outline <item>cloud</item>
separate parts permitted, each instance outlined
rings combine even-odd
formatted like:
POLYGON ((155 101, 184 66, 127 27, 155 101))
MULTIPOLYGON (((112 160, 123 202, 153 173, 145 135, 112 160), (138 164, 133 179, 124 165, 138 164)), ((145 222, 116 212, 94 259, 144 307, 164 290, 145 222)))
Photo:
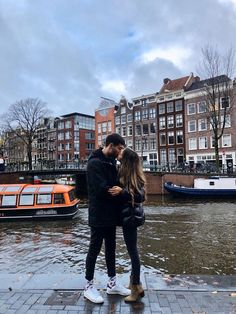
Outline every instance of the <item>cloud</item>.
POLYGON ((196 67, 201 56, 201 47, 208 42, 216 44, 223 50, 231 45, 235 45, 236 17, 235 0, 201 0, 197 1, 181 0, 168 0, 164 2, 160 0, 118 0, 80 0, 43 0, 39 1, 23 0, 0 0, 0 113, 5 112, 10 104, 18 100, 30 97, 37 97, 46 102, 56 115, 77 111, 90 114, 98 107, 101 95, 118 101, 121 93, 130 98, 159 90, 165 77, 176 78, 196 71, 196 67))

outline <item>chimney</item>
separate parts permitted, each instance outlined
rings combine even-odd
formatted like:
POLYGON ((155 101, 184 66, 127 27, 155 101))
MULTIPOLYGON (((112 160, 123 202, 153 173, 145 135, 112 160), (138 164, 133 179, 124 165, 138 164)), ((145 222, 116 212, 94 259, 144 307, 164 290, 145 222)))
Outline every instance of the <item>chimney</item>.
POLYGON ((170 82, 170 79, 168 78, 166 78, 163 80, 164 84, 168 84, 166 83, 170 82))

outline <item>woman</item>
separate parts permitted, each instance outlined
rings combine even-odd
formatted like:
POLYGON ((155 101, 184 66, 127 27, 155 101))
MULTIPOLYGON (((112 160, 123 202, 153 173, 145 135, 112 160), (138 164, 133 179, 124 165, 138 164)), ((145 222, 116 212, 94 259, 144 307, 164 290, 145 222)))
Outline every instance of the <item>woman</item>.
MULTIPOLYGON (((117 196, 121 202, 121 211, 129 206, 137 206, 145 200, 145 178, 141 164, 140 159, 137 153, 131 149, 127 147, 122 151, 118 157, 118 159, 121 163, 119 171, 119 182, 120 186, 114 186, 109 190, 112 196, 117 196)), ((131 261, 132 271, 131 269, 130 283, 129 287, 131 290, 131 295, 125 298, 125 302, 136 302, 139 298, 144 296, 144 291, 140 281, 140 261, 139 254, 137 246, 137 227, 135 226, 130 227, 123 224, 123 230, 124 238, 131 261)))

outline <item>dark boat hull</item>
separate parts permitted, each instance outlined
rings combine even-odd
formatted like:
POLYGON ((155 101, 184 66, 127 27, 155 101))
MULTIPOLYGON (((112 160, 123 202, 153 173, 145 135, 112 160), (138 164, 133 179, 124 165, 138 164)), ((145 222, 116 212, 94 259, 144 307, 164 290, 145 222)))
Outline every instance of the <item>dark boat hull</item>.
POLYGON ((0 209, 0 221, 22 220, 49 220, 68 219, 72 219, 77 213, 79 209, 78 204, 79 203, 70 206, 43 208, 18 209, 14 208, 9 209, 3 208, 0 209))
POLYGON ((168 182, 164 184, 164 188, 172 195, 179 197, 196 197, 201 198, 199 197, 218 198, 236 198, 236 189, 200 189, 188 187, 180 186, 175 185, 170 182, 168 182))

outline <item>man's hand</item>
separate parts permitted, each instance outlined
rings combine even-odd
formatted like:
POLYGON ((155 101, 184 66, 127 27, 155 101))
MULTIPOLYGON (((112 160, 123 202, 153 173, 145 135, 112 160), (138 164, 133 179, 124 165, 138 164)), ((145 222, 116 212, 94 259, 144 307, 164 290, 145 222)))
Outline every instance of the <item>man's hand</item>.
POLYGON ((122 188, 118 186, 113 186, 113 187, 108 190, 108 191, 112 196, 116 196, 120 194, 122 190, 122 188))

